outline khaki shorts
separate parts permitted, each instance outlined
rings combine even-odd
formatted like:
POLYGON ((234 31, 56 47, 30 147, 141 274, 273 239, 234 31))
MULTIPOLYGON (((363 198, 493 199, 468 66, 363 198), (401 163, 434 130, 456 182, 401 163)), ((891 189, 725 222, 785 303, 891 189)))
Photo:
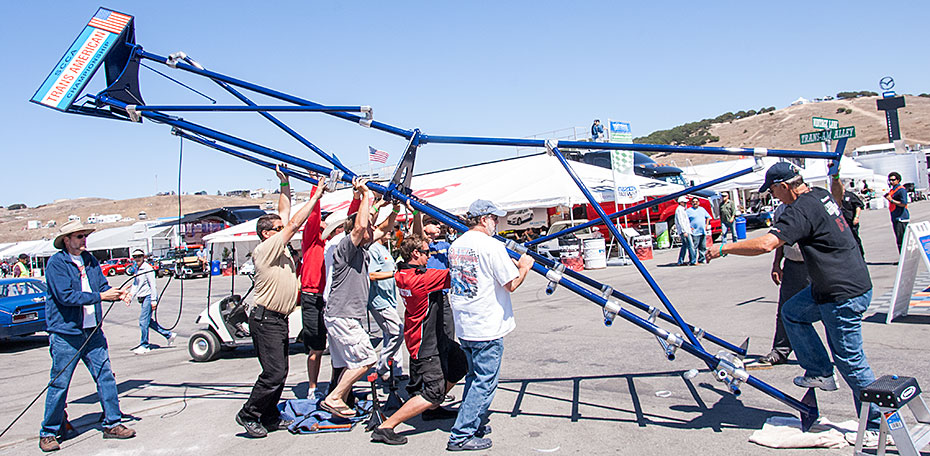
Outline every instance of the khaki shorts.
POLYGON ((378 356, 371 344, 368 334, 363 328, 359 319, 336 317, 324 317, 324 321, 327 331, 327 338, 329 342, 332 367, 337 368, 345 367, 350 369, 354 369, 374 365, 378 360, 378 356))

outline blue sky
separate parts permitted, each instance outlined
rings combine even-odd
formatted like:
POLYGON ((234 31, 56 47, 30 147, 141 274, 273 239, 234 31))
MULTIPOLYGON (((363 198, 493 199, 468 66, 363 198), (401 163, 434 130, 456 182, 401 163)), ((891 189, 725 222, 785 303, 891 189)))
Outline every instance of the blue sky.
MULTIPOLYGON (((109 0, 104 6, 135 16, 137 44, 161 56, 181 49, 210 69, 325 104, 373 105, 376 119, 405 128, 419 128, 427 134, 521 137, 609 118, 631 122, 634 136, 727 112, 771 106, 784 107, 799 96, 811 98, 848 90, 875 90, 882 75, 894 76, 898 93, 929 93, 925 30, 905 28, 930 15, 927 2, 542 2, 347 2, 133 1, 109 0), (900 26, 895 32, 882 32, 883 24, 900 26)), ((58 199, 88 196, 124 199, 177 188, 178 142, 168 127, 147 122, 143 125, 63 114, 27 101, 101 3, 75 0, 10 2, 5 6, 6 22, 0 33, 7 46, 0 98, 5 183, 0 206, 23 202, 31 206, 58 199)), ((319 146, 350 164, 365 163, 368 145, 388 151, 396 161, 406 141, 315 112, 279 116, 319 146)), ((271 175, 261 168, 186 142, 182 186, 186 192, 265 187, 271 175)), ((317 162, 313 154, 254 113, 183 115, 187 118, 317 162)), ((419 150, 417 171, 426 171, 514 155, 513 148, 429 145, 419 150)), ((140 80, 145 101, 150 104, 199 103, 207 101, 143 68, 140 80)), ((212 82, 155 64, 157 68, 230 105, 234 102, 212 82)), ((102 70, 87 88, 101 90, 102 70)))

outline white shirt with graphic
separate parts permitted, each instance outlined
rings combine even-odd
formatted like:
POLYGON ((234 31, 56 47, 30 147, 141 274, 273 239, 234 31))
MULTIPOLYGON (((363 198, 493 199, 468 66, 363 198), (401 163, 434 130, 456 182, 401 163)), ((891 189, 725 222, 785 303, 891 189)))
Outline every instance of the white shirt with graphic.
POLYGON ((515 328, 515 324, 510 294, 504 285, 518 277, 519 272, 502 244, 486 234, 472 230, 465 233, 453 242, 448 251, 452 286, 449 296, 454 318, 456 335, 461 339, 472 341, 488 341, 503 337, 515 328))
MULTIPOLYGON (((83 259, 80 255, 75 255, 69 254, 71 259, 78 267, 81 278, 81 282, 82 292, 92 292, 87 275, 83 259)), ((95 306, 91 304, 83 306, 83 328, 93 328, 96 324, 95 306)))

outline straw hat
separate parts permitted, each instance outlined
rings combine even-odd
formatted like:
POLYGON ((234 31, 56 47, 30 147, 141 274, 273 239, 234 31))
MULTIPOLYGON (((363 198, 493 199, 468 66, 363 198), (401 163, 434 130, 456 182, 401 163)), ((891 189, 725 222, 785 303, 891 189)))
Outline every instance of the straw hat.
POLYGON ((326 228, 322 231, 321 237, 324 241, 328 239, 336 229, 342 227, 344 222, 347 217, 343 211, 334 212, 325 218, 324 222, 326 223, 326 228))
POLYGON ((53 242, 53 246, 57 249, 62 250, 64 249, 63 238, 68 235, 80 232, 87 232, 87 235, 96 230, 95 228, 86 226, 79 220, 74 220, 65 224, 60 228, 59 233, 53 242))

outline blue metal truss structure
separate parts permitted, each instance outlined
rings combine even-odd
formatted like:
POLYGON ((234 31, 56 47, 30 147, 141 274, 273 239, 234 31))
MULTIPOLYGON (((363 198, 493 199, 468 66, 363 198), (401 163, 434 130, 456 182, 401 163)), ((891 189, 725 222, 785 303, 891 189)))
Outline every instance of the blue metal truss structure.
MULTIPOLYGON (((400 200, 459 231, 468 229, 458 216, 411 196, 410 186, 417 151, 422 145, 437 144, 510 146, 543 148, 560 163, 597 212, 599 219, 523 244, 497 236, 514 259, 526 254, 534 259, 533 271, 549 279, 548 294, 560 286, 601 307, 605 324, 609 326, 618 316, 654 335, 668 360, 674 360, 679 348, 705 362, 718 381, 723 382, 734 395, 739 395, 741 385, 746 384, 798 411, 805 431, 817 419, 818 411, 813 388, 799 401, 748 373, 742 365, 749 339, 737 346, 686 322, 613 224, 612 220, 758 170, 757 165, 669 195, 651 200, 612 214, 606 214, 566 160, 560 149, 632 150, 646 152, 698 153, 716 155, 821 159, 838 160, 843 154, 846 139, 838 141, 835 153, 755 148, 734 148, 605 143, 530 139, 427 135, 416 129, 405 129, 375 120, 370 106, 328 106, 209 70, 181 52, 164 56, 145 51, 135 41, 131 15, 130 20, 124 28, 113 30, 119 40, 100 58, 107 71, 107 88, 95 94, 71 95, 77 102, 53 108, 71 113, 138 122, 144 119, 172 126, 172 134, 269 169, 274 169, 277 162, 293 166, 283 171, 293 178, 316 184, 311 172, 329 177, 331 186, 336 180, 351 182, 357 174, 274 116, 272 112, 314 112, 328 115, 409 140, 391 181, 385 184, 370 182, 368 187, 390 199, 400 200), (607 226, 663 306, 664 311, 644 303, 609 286, 527 249, 533 245, 602 223, 607 226), (142 100, 138 82, 138 68, 142 61, 156 62, 184 72, 208 78, 240 100, 244 105, 146 105, 142 100), (329 164, 324 166, 166 113, 191 111, 232 112, 257 112, 329 164), (240 88, 288 103, 284 105, 257 105, 242 93, 240 88), (714 355, 701 344, 704 339, 724 349, 714 355), (674 324, 676 331, 668 331, 657 324, 658 319, 674 324), (645 313, 643 317, 626 308, 624 304, 645 313)), ((40 92, 49 85, 48 80, 31 101, 52 106, 41 100, 40 92)), ((83 84, 72 90, 82 91, 83 84)), ((49 81, 57 74, 54 69, 49 81)))

